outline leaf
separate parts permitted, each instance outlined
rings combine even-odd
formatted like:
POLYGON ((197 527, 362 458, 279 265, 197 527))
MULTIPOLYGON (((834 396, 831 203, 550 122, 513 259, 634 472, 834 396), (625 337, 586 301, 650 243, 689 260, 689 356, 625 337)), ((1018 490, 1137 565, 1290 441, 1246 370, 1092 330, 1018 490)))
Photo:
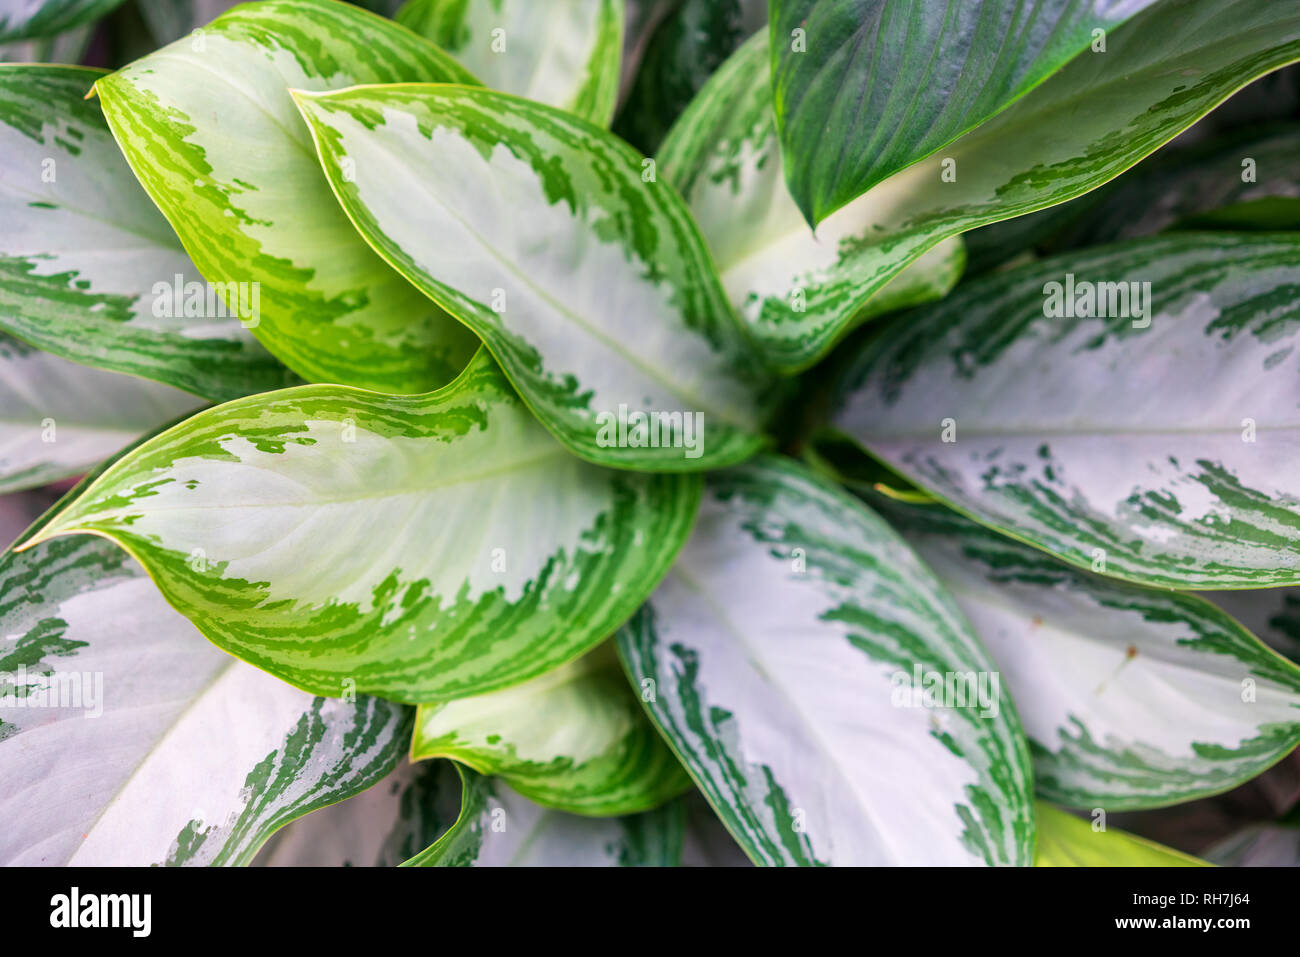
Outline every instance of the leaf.
MULTIPOLYGON (((769 350, 786 343, 775 355, 783 369, 800 369, 823 357, 875 293, 914 260, 949 236, 1058 204, 1104 184, 1174 137, 1239 87, 1300 57, 1300 13, 1287 4, 1223 5, 1210 0, 1158 4, 1107 36, 1107 54, 1082 56, 1006 110, 936 154, 895 175, 818 226, 821 257, 811 258, 808 227, 781 186, 780 155, 767 104, 768 78, 753 47, 741 48, 699 95, 701 115, 729 119, 718 134, 707 125, 689 133, 688 111, 674 132, 693 161, 687 166, 662 149, 659 164, 702 221, 711 220, 680 170, 701 161, 717 203, 737 222, 754 223, 746 235, 763 236, 762 247, 755 246, 752 286, 763 299, 748 306, 747 317, 766 314, 761 337, 769 350), (816 290, 809 282, 832 264, 844 281, 816 290), (803 287, 807 313, 794 311, 795 293, 803 287)), ((714 249, 725 265, 729 253, 714 249)))
POLYGON ((15 42, 0 42, 0 63, 30 64, 34 63, 55 64, 73 64, 81 62, 96 25, 87 24, 54 36, 15 42))
POLYGON ((1029 757, 1011 702, 995 699, 962 707, 922 708, 916 677, 993 670, 967 622, 931 574, 875 513, 804 469, 769 456, 749 465, 709 476, 696 530, 663 584, 618 636, 619 649, 634 686, 653 681, 654 696, 645 706, 730 832, 757 864, 1027 864, 1032 840, 1029 757))
POLYGON ((805 224, 783 181, 777 131, 772 115, 766 34, 757 34, 723 65, 670 130, 657 158, 663 175, 683 193, 716 259, 727 295, 762 346, 769 361, 788 374, 806 367, 855 326, 875 315, 944 296, 958 280, 964 261, 961 239, 953 237, 940 242, 888 282, 880 282, 880 263, 858 252, 872 242, 879 211, 867 197, 846 209, 815 236, 805 224))
POLYGON ((685 825, 684 804, 680 800, 646 813, 612 818, 583 817, 545 809, 516 794, 498 780, 482 776, 458 764, 464 787, 459 818, 439 840, 406 862, 403 866, 534 866, 557 867, 630 866, 679 866, 681 859, 685 825))
POLYGON ((709 78, 738 46, 766 24, 767 0, 680 0, 654 26, 626 99, 615 120, 614 131, 637 148, 649 154, 657 149, 673 123, 709 78))
POLYGON ((297 96, 332 185, 359 230, 393 266, 481 337, 534 413, 574 453, 598 464, 642 470, 698 470, 742 460, 763 446, 765 372, 725 298, 691 217, 671 188, 657 181, 643 182, 641 158, 615 137, 556 109, 492 91, 445 85, 409 85, 297 96), (414 192, 392 190, 394 181, 419 182, 414 192))
POLYGON ((185 302, 197 293, 200 303, 206 298, 202 280, 168 224, 139 186, 120 154, 97 104, 83 97, 102 72, 76 66, 0 66, 0 163, 13 174, 0 183, 0 216, 7 225, 0 243, 0 328, 54 354, 88 365, 153 379, 216 401, 291 385, 296 378, 261 347, 236 315, 186 315, 185 302))
POLYGON ((0 832, 0 862, 7 865, 245 864, 272 832, 294 818, 367 788, 395 767, 410 732, 412 710, 362 695, 352 703, 312 697, 214 649, 182 617, 167 607, 141 569, 108 541, 85 537, 54 540, 25 552, 0 555, 0 745, 0 776, 7 785, 0 806, 6 825, 0 832))
POLYGON ((123 0, 23 0, 19 2, 7 2, 5 11, 0 11, 0 44, 33 38, 48 37, 96 20, 113 10, 123 0))
POLYGON ((488 87, 555 106, 607 127, 613 115, 618 92, 624 25, 624 4, 619 0, 548 0, 544 5, 528 0, 409 0, 397 13, 394 19, 453 55, 488 87))
POLYGON ((770 0, 771 69, 775 117, 779 127, 789 189, 811 227, 875 185, 933 153, 1007 108, 1075 57, 1105 56, 1105 34, 1151 4, 1152 0, 1032 0, 1028 3, 1007 3, 1002 0, 848 0, 770 0))
POLYGON ((1246 867, 1300 867, 1300 814, 1293 811, 1287 819, 1273 824, 1249 825, 1221 840, 1203 852, 1207 861, 1219 866, 1246 867))
POLYGON ((700 479, 687 475, 643 475, 599 469, 571 456, 537 424, 484 353, 458 379, 439 393, 417 397, 381 396, 339 386, 306 386, 233 402, 202 413, 139 446, 99 477, 32 541, 85 531, 109 537, 141 561, 168 600, 219 647, 307 691, 338 696, 361 690, 404 701, 432 701, 485 693, 545 673, 596 645, 632 613, 661 577, 689 532, 698 502, 700 479))
POLYGON ((1270 651, 1253 635, 1201 597, 1141 587, 1078 570, 1042 552, 984 528, 940 506, 909 506, 873 498, 872 503, 936 574, 957 601, 998 666, 1002 683, 1015 702, 1034 755, 1034 776, 1037 795, 1064 806, 1116 810, 1158 807, 1219 793, 1256 777, 1300 745, 1300 669, 1270 651))
POLYGON ((1265 590, 1247 590, 1206 592, 1201 595, 1240 622, 1271 648, 1300 665, 1300 588, 1274 588, 1265 590))
POLYGON ((629 688, 612 645, 603 644, 585 656, 520 685, 484 695, 419 708, 411 750, 412 759, 453 758, 483 774, 500 776, 516 793, 547 807, 587 815, 620 815, 651 809, 686 791, 691 781, 641 709, 629 688))
POLYGON ((1211 865, 1207 862, 1125 832, 1111 828, 1095 832, 1090 823, 1039 801, 1037 805, 1038 844, 1035 859, 1035 867, 1203 867, 1211 865))
POLYGON ((136 4, 153 40, 155 46, 168 44, 178 39, 189 36, 194 30, 206 24, 238 4, 232 0, 137 0, 136 4))
POLYGON ((311 813, 277 832, 254 861, 253 866, 324 867, 356 866, 395 867, 430 845, 456 821, 460 809, 461 781, 452 762, 442 761, 412 764, 405 762, 374 786, 349 799, 311 813))
POLYGON ((962 513, 1087 569, 1145 584, 1179 588, 1249 588, 1300 582, 1300 508, 1289 468, 1300 440, 1300 411, 1290 396, 1300 354, 1293 355, 1295 291, 1300 280, 1300 240, 1289 234, 1184 234, 1064 255, 967 284, 943 302, 906 316, 864 347, 839 385, 834 422, 887 464, 962 513), (1086 291, 1100 289, 1104 317, 1058 316, 1066 300, 1087 311, 1086 291))
POLYGON ((160 384, 84 367, 35 349, 0 332, 0 492, 32 488, 86 472, 103 459, 161 425, 203 404, 195 397, 160 384))
POLYGON ((268 0, 235 8, 202 29, 96 82, 108 123, 134 173, 177 232, 198 269, 212 283, 239 283, 226 298, 269 350, 304 378, 387 392, 421 393, 445 384, 461 370, 477 346, 473 338, 374 255, 333 200, 288 88, 319 90, 373 82, 474 81, 443 52, 383 18, 334 0, 268 0))
POLYGON ((1029 246, 1045 254, 1149 235, 1175 228, 1284 230, 1300 227, 1300 126, 1291 124, 1272 130, 1249 129, 1244 133, 1181 148, 1172 145, 1108 184, 1070 202, 972 232, 965 237, 973 263, 970 271, 983 271, 1000 264, 1029 246))

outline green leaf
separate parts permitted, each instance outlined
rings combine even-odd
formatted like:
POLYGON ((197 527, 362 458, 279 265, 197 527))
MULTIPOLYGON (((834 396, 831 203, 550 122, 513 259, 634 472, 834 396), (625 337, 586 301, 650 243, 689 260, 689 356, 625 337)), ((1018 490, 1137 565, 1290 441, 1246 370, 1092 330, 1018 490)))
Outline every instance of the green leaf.
POLYGON ((806 367, 828 351, 875 293, 912 262, 949 236, 1067 201, 1107 182, 1174 137, 1242 85, 1300 57, 1300 11, 1290 4, 1225 5, 1209 0, 1157 4, 1107 36, 1106 54, 1085 54, 1003 112, 938 153, 893 176, 818 226, 818 247, 809 246, 809 230, 781 185, 778 149, 770 114, 768 74, 756 63, 763 55, 747 45, 727 63, 699 96, 701 115, 728 119, 717 134, 683 115, 673 135, 681 147, 660 152, 663 175, 682 191, 701 221, 712 219, 682 173, 703 164, 708 191, 736 223, 753 224, 736 236, 763 236, 748 286, 726 265, 729 253, 715 249, 731 277, 728 289, 753 289, 759 297, 745 309, 750 322, 762 316, 760 335, 784 370, 806 367), (833 265, 842 282, 831 282, 818 292, 812 281, 833 265), (791 308, 799 288, 807 300, 804 315, 791 308))
POLYGON ((38 350, 0 332, 0 492, 31 488, 83 473, 144 434, 202 405, 195 397, 161 384, 84 367, 38 350))
POLYGON ((288 89, 321 90, 375 82, 437 81, 474 82, 462 68, 431 44, 380 17, 335 0, 270 0, 238 6, 200 30, 96 82, 108 123, 134 173, 176 231, 199 270, 212 283, 244 283, 248 301, 257 289, 257 309, 240 300, 255 335, 274 354, 304 378, 396 393, 423 392, 445 384, 461 370, 476 346, 474 338, 374 255, 335 203, 288 89))
POLYGON ((0 12, 0 44, 33 38, 48 37, 93 21, 107 14, 120 4, 123 0, 23 0, 6 4, 7 9, 0 12))
POLYGON ((965 236, 974 270, 985 271, 1030 248, 1048 253, 1156 234, 1171 228, 1263 230, 1273 231, 1300 228, 1300 127, 1290 124, 1279 129, 1255 130, 1182 148, 1168 147, 1110 183, 1067 203, 977 230, 965 236))
POLYGON ((499 776, 517 793, 547 807, 588 815, 621 815, 651 809, 688 790, 691 781, 634 698, 611 644, 606 643, 579 659, 525 683, 496 692, 442 704, 420 705, 411 750, 412 759, 453 758, 483 774, 499 776))
POLYGON ((784 372, 795 372, 812 363, 837 340, 871 316, 944 296, 959 279, 964 261, 961 239, 952 236, 925 252, 910 267, 882 282, 879 261, 860 252, 873 243, 879 210, 868 198, 853 204, 814 236, 789 195, 782 176, 779 142, 771 108, 766 34, 757 34, 723 65, 673 126, 657 157, 662 175, 681 191, 711 247, 727 294, 763 348, 768 360, 784 372))
POLYGON ((412 710, 363 695, 350 702, 312 697, 216 650, 164 602, 140 567, 106 540, 83 537, 48 542, 28 551, 0 555, 0 765, 5 791, 1 799, 0 862, 6 865, 62 865, 239 864, 248 862, 272 832, 295 818, 368 788, 395 767, 409 738, 412 710))
POLYGON ((1105 34, 1150 4, 1153 0, 1032 0, 1026 3, 980 0, 770 0, 771 69, 775 117, 780 130, 789 190, 812 227, 870 188, 933 153, 1007 108, 1077 56, 1105 56, 1105 34))
POLYGON ((188 35, 238 4, 233 0, 136 0, 136 4, 153 40, 155 46, 165 45, 188 35))
POLYGON ((88 365, 154 379, 216 401, 292 385, 297 379, 258 344, 234 311, 209 312, 205 286, 169 225, 138 185, 109 132, 97 102, 83 97, 103 72, 76 66, 0 66, 0 163, 11 173, 0 184, 0 216, 7 226, 0 240, 0 328, 45 350, 88 365), (187 311, 189 299, 205 306, 187 311))
POLYGON ((498 780, 482 776, 458 764, 463 784, 460 816, 444 836, 406 862, 403 866, 537 866, 562 867, 623 866, 678 866, 681 862, 685 825, 685 804, 680 800, 646 813, 609 818, 583 817, 541 807, 520 796, 498 780))
POLYGON ((834 423, 903 475, 966 515, 1082 567, 1141 583, 1178 588, 1251 588, 1300 582, 1300 508, 1290 466, 1300 445, 1300 410, 1290 394, 1300 361, 1291 314, 1300 277, 1300 238, 1290 234, 1184 233, 1061 256, 967 284, 943 302, 907 315, 864 346, 839 385, 834 423))
POLYGON ((649 155, 657 149, 673 123, 726 58, 745 40, 766 25, 767 0, 681 0, 654 25, 625 101, 615 120, 613 131, 649 155))
POLYGON ((602 469, 570 456, 530 415, 484 352, 453 384, 426 397, 381 396, 338 386, 305 386, 233 402, 204 412, 146 442, 109 468, 33 540, 89 531, 112 539, 144 563, 168 600, 221 648, 308 691, 335 695, 364 690, 402 701, 433 701, 484 693, 545 673, 595 646, 634 611, 671 563, 693 522, 701 482, 692 475, 640 475, 602 469))
POLYGON ((1240 622, 1269 646, 1292 661, 1300 665, 1300 588, 1274 588, 1262 590, 1248 590, 1205 592, 1201 597, 1206 598, 1240 622))
POLYGON ((871 503, 898 530, 954 596, 998 666, 1007 691, 1014 700, 1034 754, 1034 776, 1037 795, 1065 806, 1119 810, 1158 807, 1219 793, 1256 777, 1300 745, 1300 669, 1274 653, 1240 625, 1201 597, 1136 586, 1074 568, 1042 552, 981 527, 940 506, 913 506, 872 498, 871 503))
POLYGON ((461 781, 452 762, 440 761, 412 764, 405 762, 374 786, 352 798, 311 813, 275 833, 252 863, 256 866, 323 867, 361 866, 372 867, 395 867, 435 842, 456 820, 460 811, 461 781))
POLYGON ((409 85, 400 87, 364 87, 322 95, 297 95, 332 185, 359 230, 394 267, 481 337, 537 417, 574 453, 599 464, 647 470, 699 470, 742 460, 762 447, 764 370, 724 295, 690 214, 670 186, 644 177, 641 157, 609 133, 550 107, 492 91, 447 85, 409 85), (394 182, 418 184, 416 189, 393 189, 394 182))
POLYGON ((900 539, 868 508, 795 464, 770 457, 709 477, 697 527, 671 572, 643 609, 618 634, 619 649, 634 686, 654 689, 646 707, 724 823, 756 864, 1027 864, 1033 837, 1029 758, 1014 708, 996 695, 958 707, 923 707, 916 680, 967 672, 988 677, 993 667, 954 602, 900 539))
POLYGON ((1035 859, 1035 867, 1201 867, 1212 866, 1207 862, 1117 829, 1094 830, 1090 823, 1039 801, 1037 805, 1037 823, 1038 841, 1035 859))
POLYGON ((396 14, 395 20, 449 52, 489 87, 555 106, 606 127, 612 119, 618 92, 624 28, 624 3, 620 0, 495 0, 409 0, 396 14))

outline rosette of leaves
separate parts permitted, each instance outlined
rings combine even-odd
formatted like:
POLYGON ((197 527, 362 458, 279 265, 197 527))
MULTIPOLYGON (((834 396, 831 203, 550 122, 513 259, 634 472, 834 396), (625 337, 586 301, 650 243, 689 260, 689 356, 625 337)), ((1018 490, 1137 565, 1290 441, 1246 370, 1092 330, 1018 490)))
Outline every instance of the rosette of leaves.
MULTIPOLYGON (((7 530, 31 523, 0 556, 0 863, 20 864, 711 865, 1188 865, 1197 857, 1101 826, 1097 812, 1157 809, 1219 794, 1267 773, 1300 743, 1293 589, 1300 587, 1299 239, 1294 129, 1227 130, 1197 123, 1239 89, 1300 58, 1300 13, 1287 4, 779 0, 627 10, 619 0, 411 0, 403 6, 300 0, 208 7, 139 1, 150 30, 109 66, 0 64, 0 490, 7 530), (1202 140, 1141 163, 1192 126, 1202 140), (980 275, 962 279, 969 231, 980 275)), ((0 21, 5 43, 89 30, 110 5, 59 0, 0 21)), ((1215 860, 1258 858, 1264 832, 1246 831, 1215 860)))

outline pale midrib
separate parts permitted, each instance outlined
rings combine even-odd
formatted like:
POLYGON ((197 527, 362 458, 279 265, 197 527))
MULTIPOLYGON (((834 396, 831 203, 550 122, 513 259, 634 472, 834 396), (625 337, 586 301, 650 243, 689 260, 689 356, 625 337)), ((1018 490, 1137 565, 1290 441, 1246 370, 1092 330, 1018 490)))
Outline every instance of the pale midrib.
POLYGON ((788 704, 792 712, 810 733, 811 738, 838 775, 847 785, 866 817, 870 820, 882 846, 888 848, 893 860, 898 861, 904 860, 888 837, 888 829, 883 827, 878 815, 836 757, 834 751, 821 735, 818 726, 798 706, 796 700, 787 688, 760 664, 761 658, 724 608, 714 601, 703 586, 701 579, 690 571, 686 555, 681 555, 670 573, 681 579, 706 604, 726 630, 745 650, 746 656, 757 671, 769 679, 769 683, 788 704))
MULTIPOLYGON (((146 505, 96 512, 89 512, 70 523, 51 523, 67 530, 79 527, 80 523, 127 517, 142 514, 155 514, 165 512, 223 510, 229 509, 244 510, 267 508, 321 508, 365 501, 394 499, 423 495, 461 485, 481 482, 514 472, 537 467, 550 460, 571 457, 567 450, 558 446, 553 450, 494 469, 463 476, 451 481, 435 483, 426 486, 385 489, 383 494, 362 494, 298 502, 254 502, 234 504, 198 504, 151 508, 146 505)), ((87 500, 98 490, 92 487, 82 497, 87 500)), ((241 463, 234 467, 261 468, 241 463)), ((273 473, 286 478, 282 473, 273 473)), ((105 479, 113 478, 110 473, 105 479)))
MULTIPOLYGON (((750 432, 752 427, 741 423, 734 415, 720 413, 691 390, 669 381, 665 374, 641 361, 614 339, 606 335, 544 290, 492 244, 476 229, 453 209, 420 177, 415 177, 413 181, 452 218, 477 240, 487 253, 560 315, 564 316, 611 352, 658 384, 670 395, 682 399, 692 407, 716 416, 731 426, 750 432)), ((698 332, 683 328, 681 334, 703 338, 698 332)), ((420 272, 432 279, 432 273, 417 265, 420 272)), ((378 220, 366 210, 367 217, 378 226, 378 220)), ((416 259, 404 251, 414 265, 416 259)), ((510 331, 502 327, 509 335, 519 335, 510 331)), ((449 284, 438 282, 451 288, 449 284)), ((727 322, 731 317, 723 317, 727 322)))

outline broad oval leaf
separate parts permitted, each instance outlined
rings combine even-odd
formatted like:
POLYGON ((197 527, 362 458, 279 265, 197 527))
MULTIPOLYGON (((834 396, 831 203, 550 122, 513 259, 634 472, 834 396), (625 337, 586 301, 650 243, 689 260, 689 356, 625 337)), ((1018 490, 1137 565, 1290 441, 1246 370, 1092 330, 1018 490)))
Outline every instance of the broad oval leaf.
MULTIPOLYGON (((862 304, 910 263, 948 236, 1055 205, 1102 185, 1163 145, 1244 84, 1300 58, 1300 9, 1290 4, 1225 5, 1217 0, 1172 0, 1155 5, 1107 35, 1107 53, 1083 55, 992 119, 935 154, 894 175, 818 227, 835 253, 838 271, 855 278, 842 307, 831 313, 836 321, 808 324, 788 306, 797 292, 799 272, 781 272, 777 249, 762 256, 774 265, 765 283, 773 323, 785 320, 791 353, 782 363, 801 368, 826 353, 862 304)), ((713 166, 720 183, 746 183, 770 176, 779 154, 769 136, 771 118, 764 115, 761 133, 694 147, 729 159, 713 166)), ((789 235, 782 242, 804 245, 808 225, 779 208, 780 219, 764 225, 765 247, 775 247, 782 229, 789 235)), ((768 212, 759 201, 765 190, 746 189, 736 194, 755 197, 747 214, 762 222, 768 212)), ((767 77, 756 71, 754 96, 766 95, 767 77)), ((722 85, 731 60, 713 82, 722 85)), ((743 48, 732 60, 754 55, 743 48)), ((706 87, 700 98, 718 93, 706 87)))
POLYGON ((596 645, 632 613, 664 573, 689 531, 700 495, 698 476, 637 474, 597 468, 572 456, 536 423, 484 352, 454 383, 430 396, 383 396, 337 386, 305 386, 227 403, 152 438, 114 464, 38 534, 39 539, 87 531, 109 537, 136 556, 154 577, 165 597, 219 647, 306 690, 335 696, 363 690, 401 701, 443 700, 496 690, 546 672, 596 645))
POLYGON ((399 9, 394 19, 453 55, 487 86, 561 108, 599 125, 610 125, 618 93, 624 24, 624 0, 548 0, 543 4, 532 0, 410 0, 399 9))
POLYGON ((1106 55, 1105 34, 1154 0, 1038 0, 1012 4, 1001 0, 770 0, 772 88, 790 192, 813 226, 876 184, 929 155, 1009 106, 1077 55, 1106 55))
POLYGON ((547 807, 588 815, 621 815, 651 809, 688 790, 691 781, 643 711, 629 687, 611 643, 606 643, 576 660, 522 684, 488 694, 441 704, 420 706, 411 748, 412 759, 452 758, 483 774, 498 776, 517 793, 547 807))
POLYGON ((451 761, 412 763, 405 762, 378 783, 354 797, 311 813, 275 833, 252 862, 253 866, 290 867, 341 867, 346 866, 395 867, 428 847, 454 824, 460 812, 461 781, 451 761))
POLYGON ((1037 828, 1038 840, 1034 865, 1038 867, 1203 867, 1211 865, 1207 862, 1132 834, 1113 828, 1094 829, 1091 823, 1039 801, 1037 808, 1037 828))
POLYGON ((438 841, 405 862, 403 866, 536 866, 561 867, 630 866, 678 866, 681 862, 686 823, 684 802, 679 800, 652 811, 619 817, 596 818, 580 816, 544 808, 518 795, 497 779, 489 778, 458 764, 463 784, 461 811, 455 823, 438 841))
POLYGON ((875 244, 880 210, 876 203, 864 197, 828 220, 814 236, 786 189, 768 79, 767 35, 755 35, 717 71, 671 129, 657 157, 663 175, 682 192, 713 252, 728 296, 761 345, 767 360, 785 372, 795 372, 809 365, 857 325, 876 314, 942 297, 959 279, 964 263, 962 240, 953 236, 932 247, 906 267, 861 253, 875 244))
POLYGON ((90 471, 93 467, 140 437, 204 404, 197 397, 161 384, 85 367, 39 350, 0 332, 0 492, 31 488, 90 471))
POLYGON ((725 297, 690 214, 670 187, 651 176, 645 181, 641 157, 612 135, 553 108, 497 92, 450 85, 406 85, 297 96, 335 192, 363 235, 398 270, 481 337, 542 423, 574 452, 595 463, 647 470, 699 470, 742 460, 762 447, 764 369, 725 297), (412 194, 390 188, 399 179, 421 184, 412 194))
POLYGON ((364 695, 351 702, 311 697, 211 647, 183 617, 168 607, 139 566, 111 543, 91 537, 61 539, 0 557, 0 755, 1 802, 0 863, 14 865, 242 864, 250 860, 269 835, 292 819, 351 795, 377 782, 396 766, 409 737, 412 710, 364 695))
POLYGON ((926 707, 919 684, 965 673, 991 691, 992 665, 952 599, 900 539, 868 508, 793 463, 771 457, 710 476, 696 529, 665 582, 618 636, 619 650, 635 687, 649 678, 656 692, 646 707, 728 829, 757 864, 1028 864, 1033 835, 1029 757, 1013 706, 999 695, 985 695, 982 704, 941 700, 926 707))
POLYGON ((206 288, 169 225, 136 181, 108 130, 98 103, 84 96, 103 72, 79 67, 14 65, 0 67, 0 162, 7 172, 0 184, 0 217, 6 225, 0 240, 0 328, 57 355, 85 364, 153 379, 216 401, 287 386, 298 380, 256 341, 237 315, 209 315, 206 288))
POLYGON ((1064 806, 1116 810, 1158 807, 1221 792, 1250 780, 1291 752, 1300 741, 1300 668, 1275 654, 1236 622, 1200 597, 1138 586, 1076 569, 1042 552, 977 525, 940 506, 908 506, 895 502, 872 500, 883 516, 899 531, 954 596, 996 663, 1031 743, 1037 795, 1064 806))
POLYGON ((120 4, 123 0, 7 0, 0 12, 0 44, 33 38, 49 37, 98 19, 111 11, 120 4))
POLYGON ((1249 588, 1300 582, 1300 491, 1292 472, 1300 450, 1300 408, 1292 394, 1300 353, 1294 351, 1300 270, 1300 240, 1291 234, 1179 234, 1066 255, 968 283, 943 302, 908 315, 863 347, 839 386, 834 423, 903 475, 963 513, 1080 566, 1141 583, 1178 588, 1249 588))
POLYGON ((96 82, 107 121, 133 171, 180 237, 195 264, 270 351, 304 378, 396 393, 422 392, 444 385, 461 370, 477 346, 473 337, 373 254, 338 207, 319 168, 309 133, 293 105, 288 89, 324 90, 357 84, 420 81, 475 82, 460 66, 431 44, 380 17, 336 0, 268 0, 234 8, 202 29, 96 82))

